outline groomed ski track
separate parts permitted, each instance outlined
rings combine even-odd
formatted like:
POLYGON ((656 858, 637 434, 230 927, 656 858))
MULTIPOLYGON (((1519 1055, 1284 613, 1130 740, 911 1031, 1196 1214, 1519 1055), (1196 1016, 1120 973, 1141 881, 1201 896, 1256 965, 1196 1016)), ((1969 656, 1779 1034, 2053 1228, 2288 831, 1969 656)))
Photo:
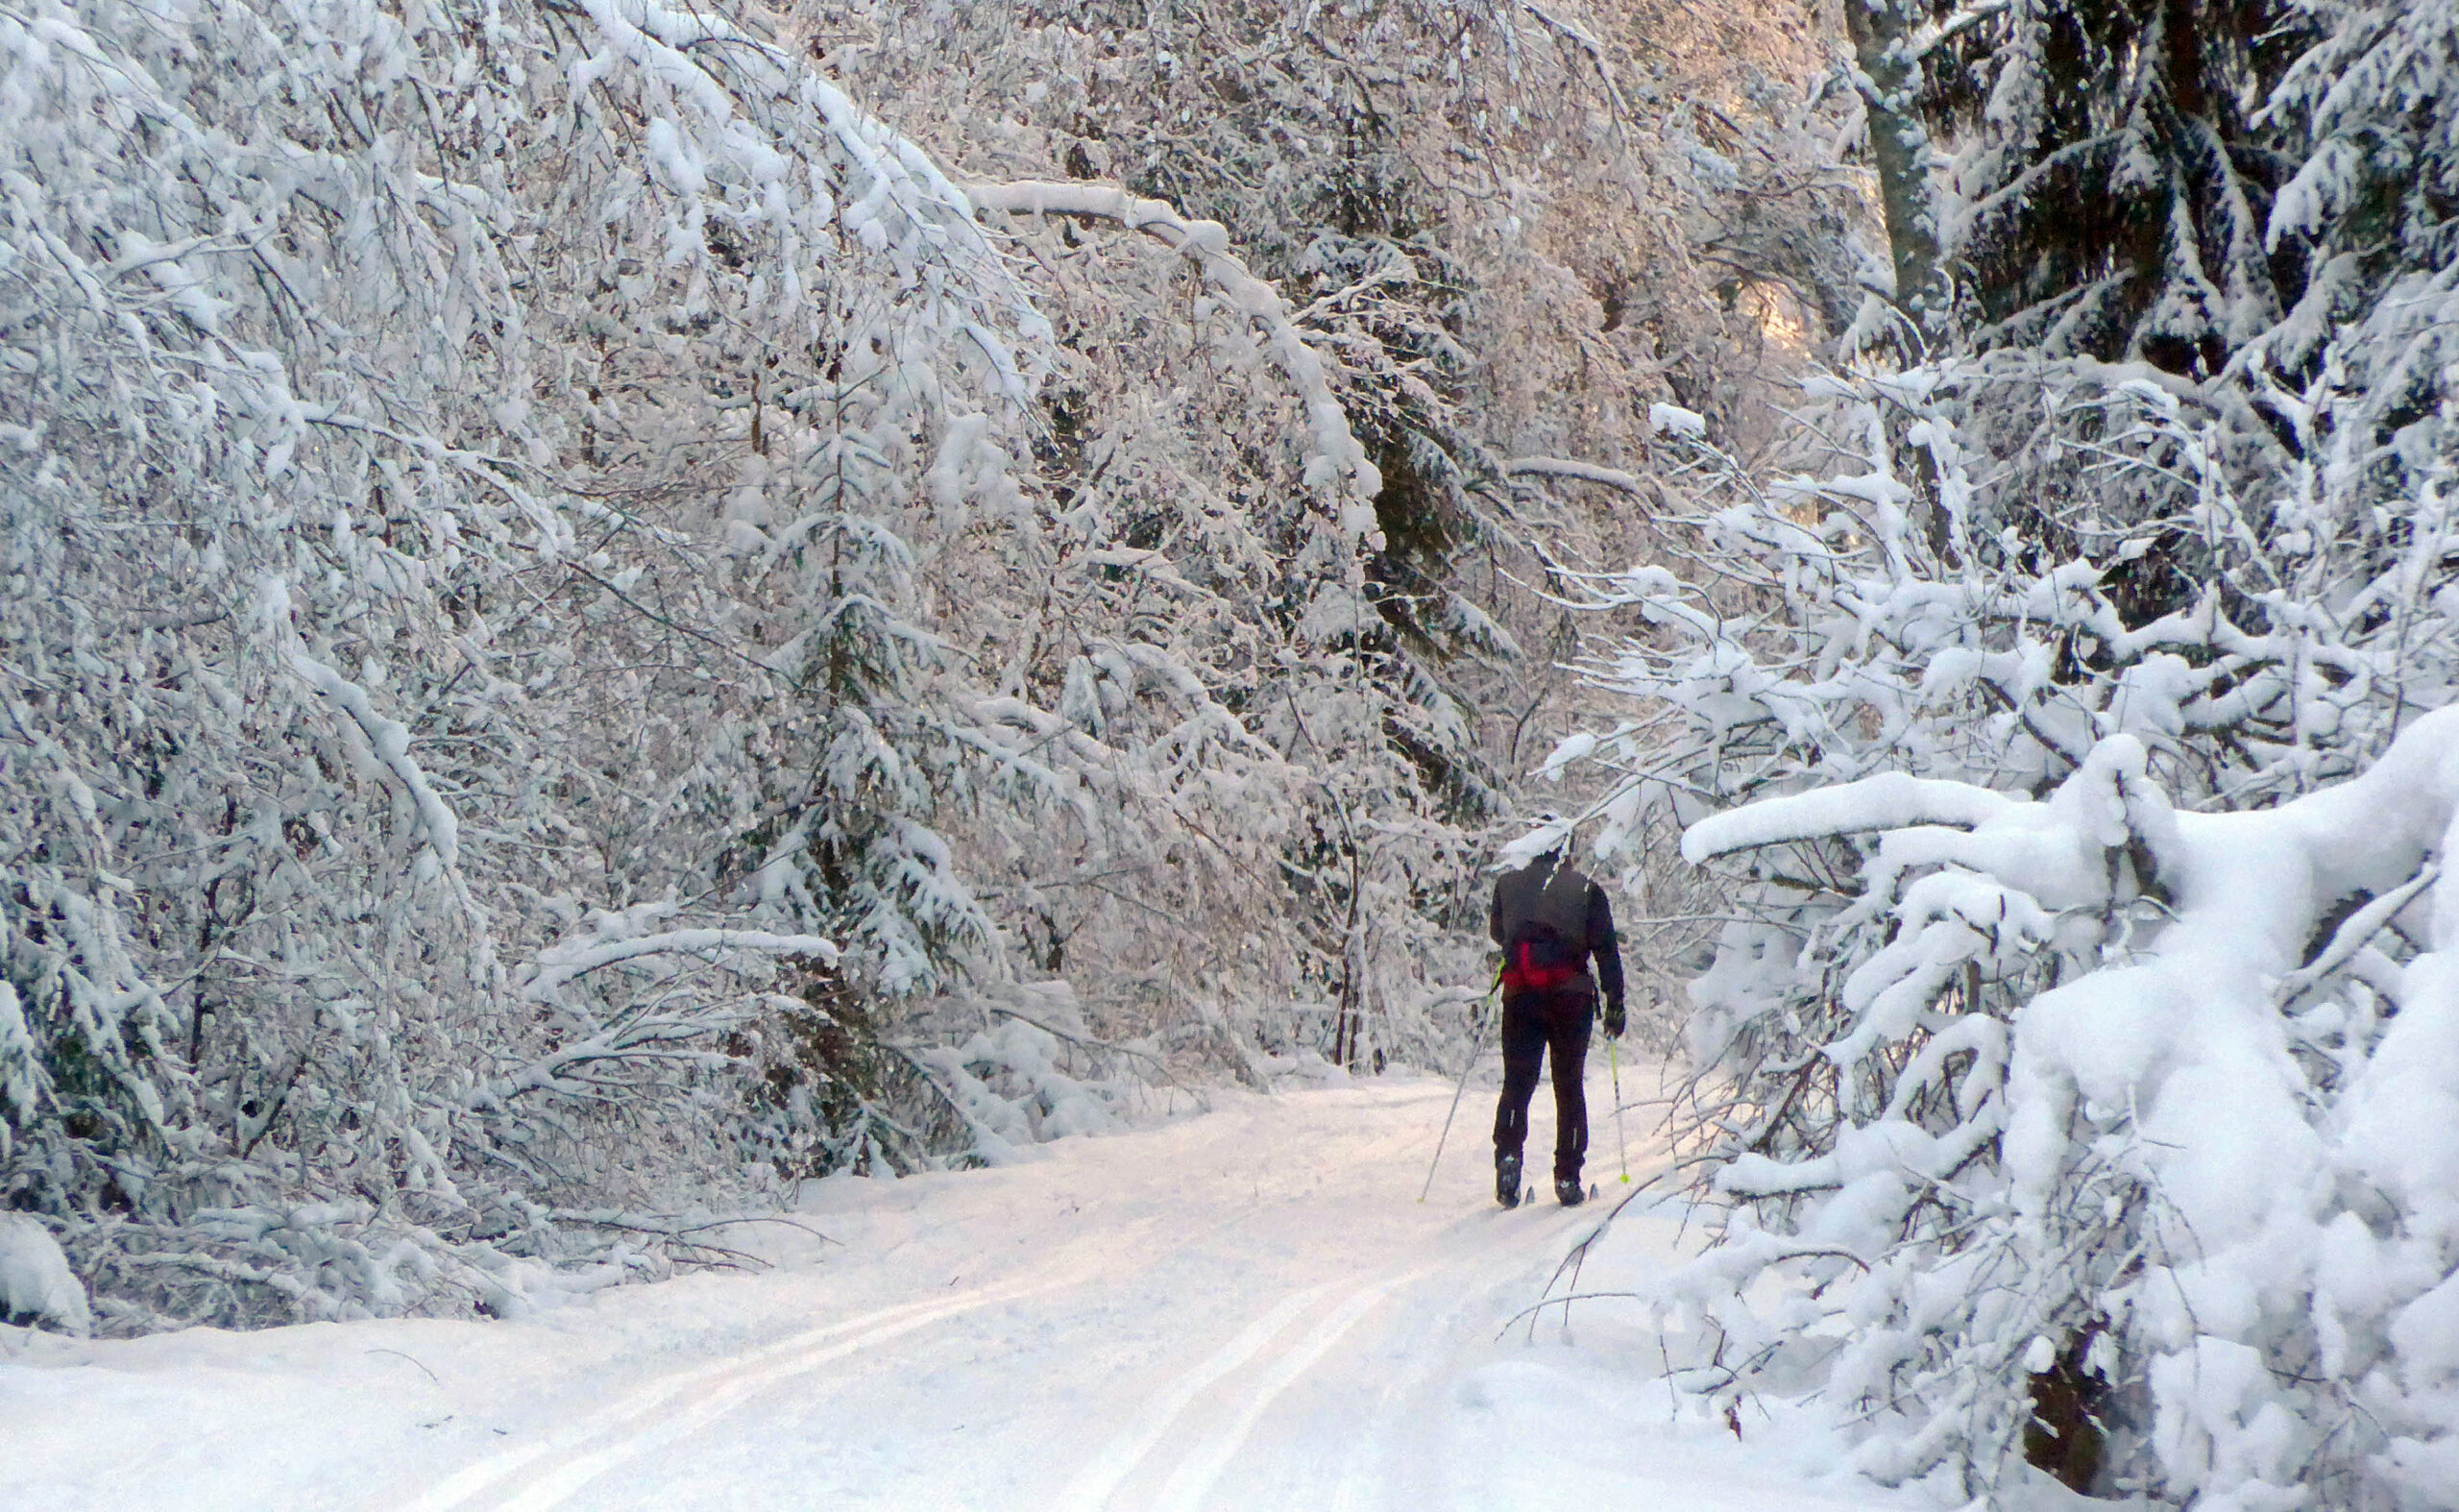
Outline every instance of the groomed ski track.
MULTIPOLYGON (((1644 1318, 1614 1302, 1511 1327, 1601 1209, 1493 1206, 1487 1135, 1492 1089, 1472 1086, 1428 1201, 1417 1197, 1451 1089, 1428 1080, 1394 1080, 1277 1095, 1217 1094, 1212 1111, 1131 1134, 1059 1142, 1027 1163, 994 1171, 822 1184, 806 1218, 832 1245, 780 1230, 738 1231, 780 1262, 775 1270, 609 1290, 510 1323, 384 1322, 90 1344, 13 1333, 0 1359, 0 1503, 8 1507, 778 1508, 960 1508, 1039 1512, 1603 1507, 1816 1512, 1910 1504, 1862 1484, 1804 1477, 1825 1455, 1773 1420, 1745 1423, 1742 1441, 1704 1414, 1675 1412, 1644 1318)), ((1670 1262, 1681 1238, 1678 1208, 1624 1221, 1587 1285, 1616 1284, 1670 1262)), ((1592 1175, 1616 1193, 1610 1097, 1598 1067, 1592 1175)), ((1539 1174, 1553 1133, 1542 1091, 1531 1151, 1539 1174)), ((1664 1156, 1644 1139, 1631 1153, 1642 1179, 1664 1156)))

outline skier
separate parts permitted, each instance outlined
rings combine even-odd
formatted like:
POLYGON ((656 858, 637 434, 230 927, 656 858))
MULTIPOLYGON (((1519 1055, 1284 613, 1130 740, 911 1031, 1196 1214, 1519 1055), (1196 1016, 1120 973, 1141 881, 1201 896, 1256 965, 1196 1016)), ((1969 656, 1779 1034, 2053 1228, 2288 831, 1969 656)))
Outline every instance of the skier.
POLYGON ((1564 860, 1559 847, 1497 879, 1490 917, 1490 934, 1504 952, 1502 1036, 1505 1071, 1495 1129, 1497 1197, 1505 1208, 1519 1206, 1528 1107, 1539 1076, 1541 1059, 1550 1050, 1558 1126, 1553 1174, 1556 1197, 1565 1207, 1579 1204, 1586 1193, 1579 1180, 1587 1143, 1583 1069, 1601 978, 1604 999, 1603 1028, 1608 1038, 1619 1037, 1625 1027, 1624 978, 1609 902, 1602 890, 1564 860), (1588 969, 1593 956, 1597 978, 1588 969))

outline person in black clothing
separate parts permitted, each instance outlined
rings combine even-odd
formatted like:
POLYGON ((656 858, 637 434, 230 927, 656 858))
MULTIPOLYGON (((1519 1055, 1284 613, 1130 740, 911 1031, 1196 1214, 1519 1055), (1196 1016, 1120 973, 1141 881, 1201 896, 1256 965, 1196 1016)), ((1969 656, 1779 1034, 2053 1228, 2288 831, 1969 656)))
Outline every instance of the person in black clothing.
POLYGON ((1545 1054, 1550 1050, 1558 1126, 1553 1173, 1557 1200, 1570 1207, 1586 1195, 1580 1178, 1587 1143, 1584 1064, 1601 980, 1605 1036, 1618 1038, 1625 1025, 1624 979, 1610 905, 1602 890, 1564 860, 1558 849, 1497 879, 1490 917, 1490 935, 1504 951, 1502 1036, 1505 1075, 1495 1128, 1497 1200, 1506 1207, 1519 1205, 1528 1110, 1545 1054))

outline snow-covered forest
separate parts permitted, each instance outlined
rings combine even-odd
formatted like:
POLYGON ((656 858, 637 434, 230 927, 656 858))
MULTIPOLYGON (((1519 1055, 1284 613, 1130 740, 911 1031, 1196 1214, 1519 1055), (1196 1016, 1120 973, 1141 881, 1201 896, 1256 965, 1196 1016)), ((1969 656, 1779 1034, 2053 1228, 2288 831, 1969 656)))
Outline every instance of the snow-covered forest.
POLYGON ((1044 1140, 1120 1128, 1154 1090, 1457 1071, 1492 1030, 1485 905, 1496 858, 1567 837, 1615 896, 1642 1036, 1684 1067, 1668 1131, 1711 1245, 1619 1305, 1706 1351, 1664 1369, 1714 1416, 1771 1402, 1817 1416, 1874 1481, 1986 1504, 2036 1467, 2079 1492, 2219 1509, 2459 1507, 2459 12, 2446 2, 1788 0, 0 0, 0 1298, 81 1332, 480 1313, 722 1257, 711 1223, 786 1207, 806 1179, 1010 1163, 1044 1140))

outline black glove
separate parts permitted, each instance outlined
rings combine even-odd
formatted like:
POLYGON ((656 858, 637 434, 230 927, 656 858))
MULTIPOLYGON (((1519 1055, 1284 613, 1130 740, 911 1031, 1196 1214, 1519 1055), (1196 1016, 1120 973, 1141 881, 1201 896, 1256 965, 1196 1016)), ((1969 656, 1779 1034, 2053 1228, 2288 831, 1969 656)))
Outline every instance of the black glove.
POLYGON ((1610 1039, 1618 1038, 1625 1032, 1626 1022, 1624 1004, 1619 1000, 1607 1004, 1604 1011, 1602 1023, 1605 1036, 1610 1039))

